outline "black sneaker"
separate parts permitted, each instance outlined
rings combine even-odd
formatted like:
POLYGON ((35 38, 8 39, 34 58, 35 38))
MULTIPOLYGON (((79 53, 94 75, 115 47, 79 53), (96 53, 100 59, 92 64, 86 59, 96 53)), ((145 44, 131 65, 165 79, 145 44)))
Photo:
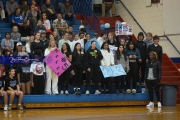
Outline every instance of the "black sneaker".
POLYGON ((111 94, 112 93, 108 90, 107 89, 105 93, 107 94, 111 94))
POLYGON ((77 89, 77 95, 81 95, 81 93, 80 89, 77 89))
POLYGON ((74 91, 75 95, 79 94, 78 93, 78 90, 76 88, 74 91))
POLYGON ((103 90, 101 90, 101 94, 104 94, 106 92, 103 90))

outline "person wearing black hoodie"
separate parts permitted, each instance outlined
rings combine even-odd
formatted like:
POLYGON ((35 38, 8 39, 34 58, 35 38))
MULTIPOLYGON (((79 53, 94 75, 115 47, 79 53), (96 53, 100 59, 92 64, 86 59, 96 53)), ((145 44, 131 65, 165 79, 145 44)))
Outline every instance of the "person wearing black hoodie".
MULTIPOLYGON (((141 80, 141 84, 144 85, 145 85, 144 82, 144 78, 146 63, 146 50, 147 46, 145 42, 143 41, 144 37, 144 34, 141 32, 139 32, 137 39, 138 37, 138 41, 136 43, 136 47, 139 51, 140 52, 140 56, 141 56, 139 60, 138 58, 138 70, 141 71, 141 77, 142 75, 141 80)), ((139 79, 139 75, 138 76, 138 81, 139 79)), ((137 73, 139 74, 139 72, 137 73)))
POLYGON ((93 75, 93 77, 95 85, 95 94, 101 94, 98 89, 99 79, 100 81, 99 77, 100 71, 99 65, 100 67, 100 60, 104 59, 103 58, 101 51, 96 48, 96 43, 97 42, 93 41, 91 43, 91 48, 90 48, 87 50, 85 55, 86 59, 87 72, 86 87, 86 93, 87 95, 90 94, 89 91, 90 81, 93 75))
POLYGON ((155 35, 153 38, 153 41, 154 43, 148 46, 146 53, 148 59, 147 60, 149 59, 149 53, 152 51, 156 52, 158 58, 157 58, 162 64, 162 56, 163 52, 162 48, 159 44, 159 40, 160 40, 159 36, 155 35))

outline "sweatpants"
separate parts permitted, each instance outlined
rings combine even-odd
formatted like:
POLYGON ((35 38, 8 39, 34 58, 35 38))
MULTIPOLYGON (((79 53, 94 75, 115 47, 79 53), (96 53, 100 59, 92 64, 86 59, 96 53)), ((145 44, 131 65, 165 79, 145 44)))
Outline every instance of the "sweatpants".
POLYGON ((129 62, 129 65, 130 69, 128 73, 127 74, 127 79, 126 83, 127 85, 127 89, 130 89, 131 78, 132 80, 132 88, 135 89, 136 89, 138 76, 137 77, 138 73, 137 75, 138 69, 138 63, 136 62, 129 62))
POLYGON ((59 81, 58 79, 59 83, 58 83, 60 86, 60 90, 63 90, 64 86, 65 83, 65 90, 68 90, 69 82, 70 73, 71 71, 70 70, 72 69, 68 68, 64 73, 59 76, 59 81))
POLYGON ((42 74, 41 76, 33 75, 33 79, 34 85, 33 90, 33 94, 44 94, 45 82, 44 77, 42 74))
POLYGON ((86 85, 86 90, 89 90, 90 86, 90 82, 93 75, 93 79, 95 86, 95 90, 98 90, 99 79, 100 77, 99 78, 100 73, 100 69, 99 66, 92 66, 90 67, 91 71, 89 73, 87 70, 87 74, 86 85))
POLYGON ((58 94, 58 77, 47 64, 46 66, 46 76, 47 80, 45 89, 45 93, 49 94, 53 93, 54 94, 58 94), (52 93, 51 90, 51 81, 52 83, 52 93))
POLYGON ((73 78, 73 86, 76 87, 80 88, 81 86, 83 74, 83 68, 79 67, 77 67, 73 66, 73 69, 75 74, 73 78))
POLYGON ((117 76, 115 82, 115 86, 117 91, 118 89, 120 81, 121 83, 121 89, 124 89, 124 81, 126 77, 126 75, 121 75, 123 76, 117 76))
POLYGON ((151 102, 153 102, 153 87, 154 89, 156 94, 157 100, 158 101, 160 101, 160 96, 159 89, 158 80, 146 80, 146 85, 148 89, 149 97, 151 102))
MULTIPOLYGON (((142 63, 138 63, 138 70, 141 71, 141 83, 145 82, 144 81, 144 77, 146 64, 146 60, 143 60, 142 63)), ((139 80, 139 71, 138 73, 138 82, 139 80)))

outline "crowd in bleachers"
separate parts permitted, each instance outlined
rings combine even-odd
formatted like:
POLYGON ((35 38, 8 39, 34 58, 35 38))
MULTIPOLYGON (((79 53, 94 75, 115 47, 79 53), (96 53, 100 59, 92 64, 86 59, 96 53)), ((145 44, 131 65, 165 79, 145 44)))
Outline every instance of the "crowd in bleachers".
MULTIPOLYGON (((95 86, 95 94, 107 93, 110 94, 109 85, 115 84, 116 92, 117 94, 122 93, 131 93, 136 94, 137 83, 144 85, 146 82, 150 97, 150 102, 149 106, 152 106, 153 102, 153 88, 155 88, 158 101, 160 101, 158 89, 158 84, 161 78, 161 67, 160 62, 162 62, 162 47, 158 44, 159 40, 158 36, 152 36, 152 33, 146 33, 146 40, 142 32, 138 33, 137 42, 132 42, 131 37, 126 39, 121 39, 112 32, 108 33, 101 33, 100 37, 96 32, 93 37, 88 33, 86 33, 86 30, 82 25, 78 34, 73 33, 74 12, 69 0, 65 0, 65 4, 61 9, 63 13, 56 13, 49 0, 46 0, 42 7, 39 7, 35 0, 32 0, 32 5, 27 7, 27 1, 23 0, 19 6, 14 0, 11 0, 6 3, 6 11, 12 25, 12 33, 6 32, 5 38, 1 40, 1 47, 0 56, 36 56, 37 60, 30 64, 25 63, 23 64, 0 64, 0 95, 4 97, 5 106, 4 110, 11 109, 12 103, 14 99, 14 96, 19 96, 18 103, 18 108, 23 109, 21 105, 22 99, 24 94, 47 94, 51 95, 64 94, 68 95, 69 93, 68 88, 70 83, 74 88, 74 94, 81 95, 81 86, 85 79, 86 90, 85 94, 90 95, 89 89, 92 81, 95 86), (38 60, 39 56, 47 56, 57 48, 63 53, 66 58, 72 65, 62 74, 58 77, 55 73, 49 66, 38 60), (121 64, 128 75, 109 78, 104 78, 102 72, 101 74, 99 65, 106 66, 111 66, 121 64), (111 51, 109 46, 117 47, 117 51, 111 51), (140 82, 139 80, 139 69, 142 75, 140 82), (9 94, 10 100, 8 105, 7 100, 9 94), (101 83, 101 90, 99 90, 99 83, 101 83), (68 25, 67 21, 72 21, 68 25), (119 84, 121 84, 120 90, 119 92, 119 84), (131 79, 132 81, 132 91, 131 88, 131 79)), ((2 22, 6 22, 4 18, 1 13, 2 22)), ((159 102, 157 106, 162 106, 159 102)))

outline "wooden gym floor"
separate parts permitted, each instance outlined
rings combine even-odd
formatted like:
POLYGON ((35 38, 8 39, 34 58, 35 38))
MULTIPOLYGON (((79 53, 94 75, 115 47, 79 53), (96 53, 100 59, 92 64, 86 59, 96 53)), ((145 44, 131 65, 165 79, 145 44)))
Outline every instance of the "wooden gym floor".
POLYGON ((22 111, 14 109, 10 111, 6 111, 0 110, 0 120, 180 120, 180 105, 178 105, 174 107, 170 107, 164 106, 160 109, 156 107, 153 108, 155 109, 148 109, 144 106, 139 106, 119 107, 101 107, 83 108, 65 108, 37 109, 27 109, 22 111))

